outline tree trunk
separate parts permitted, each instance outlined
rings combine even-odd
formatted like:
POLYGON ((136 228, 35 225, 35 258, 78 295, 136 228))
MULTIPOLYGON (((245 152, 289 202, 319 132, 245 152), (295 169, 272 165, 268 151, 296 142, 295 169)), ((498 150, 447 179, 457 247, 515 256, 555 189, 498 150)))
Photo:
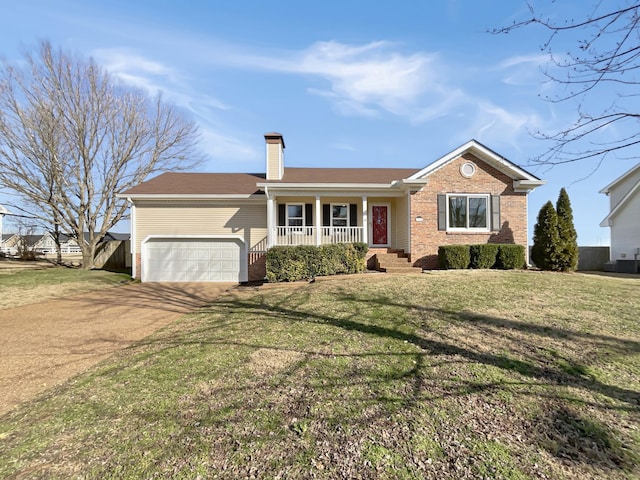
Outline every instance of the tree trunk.
POLYGON ((84 270, 88 270, 94 268, 95 252, 96 254, 97 246, 92 240, 89 244, 85 244, 84 243, 83 240, 79 240, 83 243, 81 246, 82 254, 82 263, 81 268, 84 270))
POLYGON ((56 251, 56 263, 60 265, 61 263, 62 265, 62 255, 61 251, 60 236, 59 225, 56 221, 56 223, 54 223, 54 230, 53 234, 56 251))

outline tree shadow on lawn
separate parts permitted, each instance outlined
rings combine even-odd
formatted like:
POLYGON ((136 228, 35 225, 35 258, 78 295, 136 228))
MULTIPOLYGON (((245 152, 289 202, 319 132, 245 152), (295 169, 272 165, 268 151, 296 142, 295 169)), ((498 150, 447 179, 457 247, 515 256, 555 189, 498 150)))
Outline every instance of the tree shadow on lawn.
MULTIPOLYGON (((162 349, 192 343, 246 347, 251 349, 290 350, 303 356, 279 374, 289 378, 304 370, 312 359, 324 357, 364 357, 407 356, 415 358, 412 368, 372 379, 355 371, 353 376, 328 375, 326 385, 300 388, 300 392, 284 391, 283 395, 294 396, 291 415, 304 416, 303 408, 314 388, 337 389, 360 383, 372 386, 406 378, 411 384, 410 391, 402 397, 377 397, 375 401, 392 403, 411 411, 421 402, 450 397, 484 394, 513 387, 513 395, 528 395, 547 402, 548 410, 538 416, 529 426, 530 434, 540 446, 564 462, 595 463, 604 468, 631 468, 637 458, 623 449, 614 432, 595 420, 584 418, 565 405, 569 402, 603 410, 626 412, 634 415, 640 412, 640 392, 600 382, 580 363, 560 354, 553 355, 544 347, 546 339, 560 339, 597 350, 601 348, 619 355, 637 354, 640 350, 640 342, 486 315, 396 302, 393 298, 362 296, 338 289, 334 297, 336 302, 345 302, 349 307, 335 315, 326 315, 306 307, 312 293, 296 290, 275 303, 269 297, 233 295, 223 297, 198 313, 219 315, 220 319, 191 330, 182 339, 179 333, 173 338, 171 332, 148 341, 162 349), (258 322, 276 321, 290 324, 305 323, 333 326, 341 330, 358 332, 375 337, 411 344, 420 348, 417 352, 370 351, 358 353, 335 353, 329 348, 308 349, 256 341, 243 341, 242 336, 230 337, 224 330, 233 324, 240 325, 233 318, 234 312, 246 311, 258 322), (524 379, 518 381, 517 376, 496 381, 446 377, 447 371, 438 377, 434 369, 438 362, 450 365, 457 362, 494 368, 507 374, 515 373, 524 379), (498 335, 508 341, 503 350, 483 349, 429 325, 434 318, 477 332, 486 337, 498 335), (369 315, 375 306, 416 312, 416 318, 424 320, 411 326, 414 332, 377 324, 369 315), (573 389, 596 395, 592 401, 544 387, 558 387, 573 389), (598 401, 598 397, 608 397, 610 401, 598 401), (507 346, 515 347, 511 353, 507 346)), ((224 395, 246 388, 245 394, 249 396, 260 390, 259 385, 252 384, 245 387, 221 385, 216 393, 224 395)), ((372 421, 372 417, 365 417, 362 422, 372 421)))
POLYGON ((103 310, 115 307, 128 306, 132 308, 144 310, 149 309, 153 310, 162 309, 163 311, 184 314, 209 305, 219 296, 238 288, 238 284, 186 283, 134 283, 111 289, 103 290, 98 293, 91 292, 76 298, 70 297, 55 299, 55 301, 65 302, 71 300, 77 301, 79 309, 85 306, 92 308, 99 307, 103 310))
MULTIPOLYGON (((604 349, 608 352, 623 356, 640 353, 640 342, 604 335, 594 334, 480 314, 398 303, 389 297, 376 299, 338 291, 335 300, 349 304, 350 312, 340 312, 341 318, 305 310, 304 305, 309 298, 302 294, 293 305, 290 296, 275 304, 265 303, 257 304, 239 297, 225 298, 215 303, 216 307, 249 309, 262 319, 332 325, 340 329, 412 344, 421 349, 419 353, 398 353, 402 355, 413 355, 415 359, 414 367, 395 378, 406 377, 413 382, 411 391, 402 402, 405 408, 411 409, 421 401, 434 400, 436 396, 426 396, 425 380, 434 383, 424 372, 434 366, 427 359, 448 358, 447 363, 461 361, 495 368, 506 373, 515 373, 523 377, 522 383, 516 380, 482 381, 440 378, 434 380, 448 383, 442 390, 442 397, 489 393, 505 387, 516 386, 519 390, 513 394, 527 394, 548 402, 548 408, 532 424, 532 434, 541 446, 564 462, 596 462, 609 468, 630 467, 636 459, 636 455, 630 455, 607 426, 585 417, 563 405, 567 401, 599 409, 637 414, 640 410, 640 393, 634 390, 604 383, 590 374, 583 364, 559 353, 548 354, 551 349, 545 348, 546 339, 571 341, 576 347, 583 345, 593 350, 604 349), (479 332, 484 336, 499 335, 518 348, 517 354, 520 358, 490 350, 481 350, 470 344, 462 345, 460 340, 430 327, 428 319, 413 333, 368 322, 367 314, 376 306, 387 308, 409 309, 479 332), (560 391, 544 387, 558 387, 574 389, 597 395, 593 401, 563 395, 560 391), (597 401, 598 397, 607 397, 613 401, 597 401), (566 445, 561 443, 560 438, 565 438, 566 445)), ((398 354, 386 352, 367 352, 346 356, 370 355, 377 356, 398 354)), ((335 378, 346 385, 358 381, 353 378, 335 378)), ((257 348, 279 348, 272 345, 251 345, 257 348)), ((319 354, 308 350, 305 354, 319 354)), ((392 380, 381 378, 380 382, 392 380)), ((248 345, 238 340, 239 345, 248 345)))
MULTIPOLYGON (((640 353, 640 342, 603 335, 586 333, 550 326, 543 326, 502 318, 462 311, 456 311, 394 302, 391 298, 380 298, 376 299, 338 292, 335 301, 363 305, 343 319, 303 310, 308 296, 293 292, 275 305, 264 302, 257 304, 237 296, 221 298, 208 308, 198 311, 202 313, 215 312, 217 308, 244 309, 265 320, 271 319, 285 321, 326 324, 348 331, 356 331, 366 334, 413 344, 423 351, 415 356, 419 358, 425 355, 459 357, 471 362, 517 373, 525 377, 539 380, 545 384, 572 387, 599 394, 628 405, 627 409, 640 412, 640 392, 602 383, 585 372, 584 365, 559 356, 566 364, 555 367, 550 365, 549 357, 531 356, 530 361, 512 358, 504 354, 490 353, 471 349, 452 343, 461 340, 450 337, 446 342, 447 336, 430 328, 424 322, 421 330, 441 339, 437 340, 421 335, 356 320, 360 318, 365 319, 373 304, 404 309, 411 309, 491 335, 498 334, 515 342, 533 352, 548 352, 545 348, 539 346, 545 338, 571 340, 575 342, 587 342, 595 348, 604 348, 621 355, 640 353), (286 305, 294 295, 299 298, 298 305, 286 305), (523 336, 517 333, 525 334, 530 339, 527 345, 522 344, 523 336), (517 335, 510 336, 510 331, 517 335)), ((238 342, 236 344, 262 348, 274 348, 269 345, 249 344, 238 342)), ((212 328, 223 329, 224 325, 202 327, 203 332, 212 328)), ((220 341, 229 345, 228 338, 220 341)))

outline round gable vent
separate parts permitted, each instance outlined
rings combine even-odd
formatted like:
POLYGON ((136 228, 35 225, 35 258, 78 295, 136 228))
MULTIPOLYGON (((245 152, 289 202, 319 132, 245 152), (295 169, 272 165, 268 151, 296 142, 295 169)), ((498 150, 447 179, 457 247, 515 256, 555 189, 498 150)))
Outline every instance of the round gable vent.
POLYGON ((475 173, 476 171, 476 167, 473 163, 469 162, 464 162, 466 163, 462 164, 460 168, 460 172, 464 177, 468 178, 472 177, 475 173))

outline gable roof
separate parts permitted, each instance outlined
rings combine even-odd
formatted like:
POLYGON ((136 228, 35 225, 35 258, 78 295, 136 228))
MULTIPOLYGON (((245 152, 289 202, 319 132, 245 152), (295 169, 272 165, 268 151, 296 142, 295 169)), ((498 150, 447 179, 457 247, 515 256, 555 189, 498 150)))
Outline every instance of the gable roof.
POLYGON ((214 197, 219 198, 247 198, 254 195, 264 195, 269 188, 279 189, 306 188, 312 185, 319 188, 339 189, 343 188, 382 189, 404 185, 410 188, 419 187, 425 183, 428 176, 451 161, 468 152, 491 165, 514 180, 514 190, 519 191, 529 191, 545 182, 476 141, 472 140, 422 169, 410 168, 307 168, 285 167, 282 180, 266 180, 266 174, 246 173, 181 173, 168 172, 155 177, 119 194, 120 198, 214 197))
MULTIPOLYGON (((611 226, 613 218, 637 195, 640 194, 640 177, 636 182, 611 210, 607 216, 598 224, 602 227, 611 226)), ((616 186, 626 179, 633 176, 636 172, 640 171, 640 162, 601 190, 599 193, 603 193, 609 195, 616 186)))
POLYGON ((518 191, 528 191, 547 182, 545 182, 477 141, 472 139, 456 149, 448 153, 426 167, 412 175, 408 180, 416 180, 422 178, 427 177, 452 161, 469 152, 514 180, 514 188, 518 191))
POLYGON ((599 191, 599 193, 607 194, 608 195, 616 186, 627 178, 633 175, 640 170, 640 163, 639 163, 621 175, 616 179, 612 182, 599 191))
POLYGON ((109 240, 118 241, 123 241, 130 240, 131 236, 129 233, 107 232, 103 238, 103 241, 111 241, 109 240))
POLYGON ((611 221, 624 207, 636 194, 640 192, 640 181, 638 181, 622 199, 600 223, 601 227, 611 226, 611 221))
POLYGON ((44 232, 46 233, 40 234, 22 235, 20 236, 22 240, 26 246, 31 247, 35 246, 39 243, 44 240, 44 237, 48 236, 52 238, 53 238, 49 232, 44 232))

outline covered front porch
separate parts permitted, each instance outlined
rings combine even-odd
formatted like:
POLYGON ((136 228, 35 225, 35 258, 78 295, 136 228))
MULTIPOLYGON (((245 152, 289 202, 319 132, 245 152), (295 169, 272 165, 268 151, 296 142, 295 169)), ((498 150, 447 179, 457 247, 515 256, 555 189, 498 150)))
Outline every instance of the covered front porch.
POLYGON ((371 197, 367 195, 351 196, 334 196, 325 194, 312 196, 298 195, 269 195, 267 202, 267 239, 268 247, 276 246, 313 245, 318 246, 328 244, 362 242, 370 247, 409 248, 408 235, 409 200, 406 194, 395 197, 371 197))

